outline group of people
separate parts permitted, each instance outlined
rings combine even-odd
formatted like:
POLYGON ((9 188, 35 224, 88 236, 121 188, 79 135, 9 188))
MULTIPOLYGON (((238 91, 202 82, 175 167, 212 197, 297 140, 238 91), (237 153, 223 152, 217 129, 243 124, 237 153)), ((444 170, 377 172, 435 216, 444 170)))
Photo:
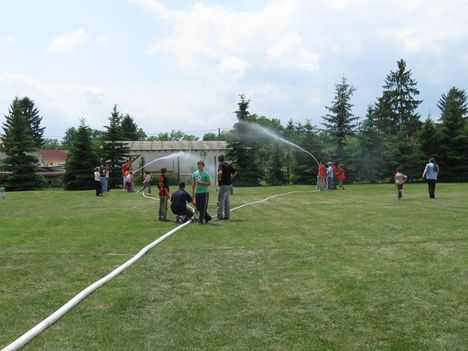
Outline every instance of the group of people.
POLYGON ((96 167, 94 170, 94 179, 96 192, 96 196, 103 196, 103 193, 111 191, 110 190, 109 176, 110 174, 109 168, 110 167, 107 166, 103 167, 96 167))
MULTIPOLYGON (((205 169, 205 162, 201 160, 197 162, 197 170, 192 173, 192 180, 191 195, 185 189, 186 184, 183 181, 178 184, 178 189, 171 194, 170 191, 169 181, 166 175, 167 169, 161 168, 157 184, 159 192, 159 221, 165 222, 168 221, 167 216, 169 198, 171 203, 170 208, 172 212, 176 217, 176 222, 183 223, 194 218, 195 214, 188 205, 193 205, 196 210, 198 223, 203 224, 207 223, 212 220, 212 216, 208 213, 209 195, 209 187, 211 184, 211 179, 209 174, 205 169)), ((218 157, 219 164, 217 174, 218 184, 217 191, 218 199, 216 220, 228 220, 230 216, 230 198, 232 186, 232 181, 236 177, 237 173, 233 166, 224 159, 224 154, 218 157)), ((139 192, 148 189, 148 194, 151 195, 151 176, 149 172, 146 172, 143 187, 139 192)))
MULTIPOLYGON (((209 188, 211 181, 209 173, 205 169, 205 163, 201 160, 197 162, 197 169, 192 175, 192 195, 188 194, 184 189, 186 184, 182 181, 179 185, 179 190, 172 194, 171 199, 171 210, 176 215, 177 221, 182 223, 194 217, 194 213, 186 206, 190 203, 194 205, 198 214, 198 223, 203 224, 207 223, 213 219, 208 212, 209 196, 209 188)), ((233 166, 224 159, 224 155, 219 155, 218 160, 219 164, 217 172, 218 187, 217 188, 217 211, 216 220, 229 220, 230 216, 230 198, 233 180, 238 175, 233 166)))
MULTIPOLYGON (((423 171, 421 178, 426 180, 428 187, 429 198, 434 199, 435 197, 435 191, 437 179, 440 171, 439 167, 434 158, 430 158, 423 171)), ((401 167, 397 167, 394 177, 395 186, 397 190, 397 196, 400 201, 403 195, 403 187, 404 183, 408 180, 408 177, 401 172, 403 171, 401 167)))
POLYGON ((345 190, 343 183, 346 178, 345 170, 342 166, 336 163, 330 162, 326 164, 322 161, 319 162, 317 181, 317 190, 323 191, 328 190, 336 190, 338 186, 341 190, 345 190))

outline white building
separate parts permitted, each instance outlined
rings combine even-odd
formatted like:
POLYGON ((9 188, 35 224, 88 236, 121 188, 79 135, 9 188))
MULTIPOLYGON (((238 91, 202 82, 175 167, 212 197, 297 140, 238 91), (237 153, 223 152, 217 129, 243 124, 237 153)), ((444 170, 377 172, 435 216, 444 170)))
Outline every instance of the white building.
POLYGON ((131 141, 126 143, 129 149, 129 153, 132 159, 132 170, 137 171, 143 167, 145 171, 158 172, 163 166, 171 173, 183 175, 188 175, 197 169, 197 161, 202 159, 205 163, 205 169, 209 172, 212 177, 212 182, 216 179, 214 176, 217 172, 217 157, 226 152, 227 144, 225 141, 131 141), (145 160, 142 165, 142 158, 145 160))

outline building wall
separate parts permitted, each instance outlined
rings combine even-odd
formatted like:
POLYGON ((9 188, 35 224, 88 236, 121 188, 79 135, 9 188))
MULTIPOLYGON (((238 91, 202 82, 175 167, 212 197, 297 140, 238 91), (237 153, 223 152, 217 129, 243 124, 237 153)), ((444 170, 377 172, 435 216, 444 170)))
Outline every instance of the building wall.
POLYGON ((193 173, 197 168, 197 162, 202 159, 205 163, 205 168, 212 178, 214 184, 217 167, 217 157, 222 154, 224 154, 224 150, 220 150, 180 151, 132 151, 131 149, 130 154, 134 157, 139 156, 132 161, 132 168, 134 171, 141 170, 141 162, 143 156, 145 165, 143 170, 158 173, 163 166, 171 173, 177 174, 179 171, 181 175, 188 175, 193 173))

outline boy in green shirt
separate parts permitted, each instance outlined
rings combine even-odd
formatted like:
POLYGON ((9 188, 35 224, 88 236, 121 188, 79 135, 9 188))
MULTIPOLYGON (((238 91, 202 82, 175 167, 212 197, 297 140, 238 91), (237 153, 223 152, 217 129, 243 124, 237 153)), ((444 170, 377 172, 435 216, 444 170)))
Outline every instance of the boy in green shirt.
POLYGON ((211 184, 209 173, 204 170, 205 165, 203 161, 201 160, 197 162, 198 170, 192 174, 192 196, 195 200, 196 208, 199 214, 199 218, 198 220, 199 224, 203 224, 209 222, 212 218, 207 212, 209 197, 209 187, 211 184))

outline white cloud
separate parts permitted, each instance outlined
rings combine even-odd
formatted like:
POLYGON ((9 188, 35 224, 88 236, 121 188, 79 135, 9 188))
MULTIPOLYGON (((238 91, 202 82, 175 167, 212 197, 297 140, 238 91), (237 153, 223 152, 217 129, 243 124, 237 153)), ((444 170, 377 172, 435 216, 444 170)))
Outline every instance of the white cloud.
POLYGON ((6 42, 13 45, 17 43, 16 39, 14 37, 10 36, 6 36, 5 38, 6 42))
POLYGON ((68 53, 66 54, 74 53, 78 47, 88 41, 89 37, 84 28, 80 27, 74 31, 70 32, 66 32, 59 35, 55 38, 53 40, 49 46, 48 51, 50 53, 68 53))
POLYGON ((267 61, 274 66, 292 68, 309 72, 316 72, 319 68, 319 56, 306 48, 302 37, 296 29, 291 26, 294 22, 294 16, 297 10, 297 2, 293 0, 271 1, 266 7, 259 11, 235 11, 229 8, 201 3, 196 3, 190 10, 170 11, 158 1, 146 0, 131 0, 136 3, 155 12, 158 17, 166 21, 172 27, 172 33, 170 37, 157 39, 147 49, 148 55, 164 52, 174 56, 178 62, 181 69, 187 72, 197 72, 204 75, 208 73, 221 71, 226 74, 231 71, 231 79, 238 79, 243 76, 247 67, 257 67, 267 61))
POLYGON ((220 63, 217 67, 217 71, 222 74, 230 76, 235 79, 239 79, 243 77, 249 65, 250 64, 246 61, 237 57, 232 56, 230 57, 225 57, 220 63))
POLYGON ((277 61, 280 66, 302 70, 310 72, 315 72, 319 70, 319 63, 320 59, 319 55, 311 53, 311 52, 304 48, 303 39, 296 33, 292 33, 281 38, 270 48, 267 51, 269 58, 277 61))

